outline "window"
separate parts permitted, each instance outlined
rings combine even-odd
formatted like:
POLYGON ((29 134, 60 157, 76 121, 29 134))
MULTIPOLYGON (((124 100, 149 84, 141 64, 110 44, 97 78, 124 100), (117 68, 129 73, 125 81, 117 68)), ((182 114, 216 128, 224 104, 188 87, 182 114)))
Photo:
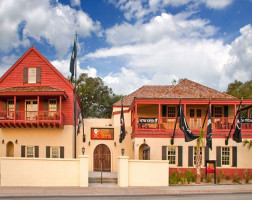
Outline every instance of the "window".
POLYGON ((169 162, 171 165, 175 165, 176 163, 176 147, 168 147, 168 158, 169 162))
POLYGON ((197 117, 200 118, 201 116, 201 109, 197 109, 197 117))
POLYGON ((9 118, 13 118, 14 112, 14 100, 9 100, 7 101, 8 105, 7 109, 8 107, 8 116, 9 118))
POLYGON ((28 83, 36 83, 36 68, 28 68, 28 83))
POLYGON ((51 153, 52 151, 51 158, 59 158, 59 151, 60 153, 59 147, 52 147, 52 150, 51 153))
POLYGON ((230 147, 222 147, 222 153, 221 151, 222 155, 221 160, 222 161, 222 165, 230 165, 230 147))
MULTIPOLYGON (((194 165, 196 165, 196 159, 197 155, 196 146, 194 149, 194 165)), ((200 163, 202 166, 202 154, 203 150, 202 152, 202 147, 200 147, 200 151, 201 159, 200 163)))
POLYGON ((27 157, 34 157, 34 153, 35 155, 34 151, 34 147, 32 146, 27 146, 26 151, 27 149, 27 155, 26 153, 27 157))
POLYGON ((49 102, 49 111, 57 111, 57 100, 55 99, 50 99, 49 102))
POLYGON ((214 107, 214 117, 222 117, 222 107, 214 107))
POLYGON ((190 109, 190 117, 193 118, 194 118, 194 109, 190 109))
POLYGON ((168 107, 168 117, 176 117, 175 112, 176 114, 176 108, 174 107, 168 107))

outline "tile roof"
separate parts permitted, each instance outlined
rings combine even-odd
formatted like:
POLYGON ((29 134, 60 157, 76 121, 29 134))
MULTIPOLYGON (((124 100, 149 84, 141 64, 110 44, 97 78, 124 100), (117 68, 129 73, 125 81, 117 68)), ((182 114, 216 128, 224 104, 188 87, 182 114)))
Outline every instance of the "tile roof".
POLYGON ((54 88, 47 86, 31 86, 29 87, 16 87, 6 88, 0 89, 0 93, 15 93, 32 92, 64 92, 64 90, 59 90, 61 89, 54 88))
MULTIPOLYGON (((209 98, 216 99, 237 99, 237 98, 222 92, 213 89, 187 79, 185 79, 182 81, 174 86, 170 85, 164 86, 149 86, 147 85, 140 88, 134 92, 130 94, 123 99, 123 102, 124 106, 130 106, 134 98, 153 99, 180 99, 178 98, 187 99, 211 99, 209 98)), ((119 101, 114 104, 114 106, 119 106, 121 105, 121 101, 119 101)))

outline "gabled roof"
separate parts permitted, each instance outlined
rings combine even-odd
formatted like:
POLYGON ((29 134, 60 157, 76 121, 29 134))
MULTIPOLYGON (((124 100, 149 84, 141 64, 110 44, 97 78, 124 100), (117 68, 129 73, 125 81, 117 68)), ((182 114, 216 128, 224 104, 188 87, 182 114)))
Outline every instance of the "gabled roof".
POLYGON ((14 65, 10 68, 9 69, 0 79, 0 84, 8 75, 22 60, 32 51, 34 51, 48 66, 63 80, 73 91, 74 87, 59 71, 44 57, 34 46, 31 46, 19 59, 14 65))
MULTIPOLYGON (((154 86, 150 85, 150 86, 147 85, 140 88, 123 99, 123 105, 126 106, 131 106, 132 102, 134 98, 145 99, 211 99, 216 99, 233 100, 237 99, 237 98, 222 92, 213 89, 187 79, 185 79, 182 81, 174 86, 170 85, 164 86, 154 86)), ((114 106, 121 106, 121 101, 119 101, 114 104, 114 106)))

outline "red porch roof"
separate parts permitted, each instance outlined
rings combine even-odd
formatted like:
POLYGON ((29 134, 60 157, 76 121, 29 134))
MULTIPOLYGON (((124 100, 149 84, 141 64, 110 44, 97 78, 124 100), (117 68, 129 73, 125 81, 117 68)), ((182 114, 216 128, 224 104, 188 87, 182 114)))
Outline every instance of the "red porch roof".
POLYGON ((62 96, 66 99, 67 99, 67 96, 64 90, 60 90, 60 89, 47 86, 32 86, 30 87, 16 87, 6 88, 0 89, 0 96, 33 96, 42 95, 53 96, 57 95, 62 96))

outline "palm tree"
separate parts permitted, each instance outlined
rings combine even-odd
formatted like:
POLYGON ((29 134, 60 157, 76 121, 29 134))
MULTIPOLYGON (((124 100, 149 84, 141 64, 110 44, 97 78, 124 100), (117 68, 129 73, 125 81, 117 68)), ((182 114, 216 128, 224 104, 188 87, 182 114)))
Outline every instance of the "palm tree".
POLYGON ((200 148, 204 146, 204 135, 205 133, 203 129, 201 129, 199 137, 197 140, 196 153, 196 169, 197 173, 196 184, 200 184, 201 182, 201 155, 200 148))
POLYGON ((246 147, 250 150, 252 147, 252 140, 244 140, 243 142, 243 146, 248 146, 246 147))

